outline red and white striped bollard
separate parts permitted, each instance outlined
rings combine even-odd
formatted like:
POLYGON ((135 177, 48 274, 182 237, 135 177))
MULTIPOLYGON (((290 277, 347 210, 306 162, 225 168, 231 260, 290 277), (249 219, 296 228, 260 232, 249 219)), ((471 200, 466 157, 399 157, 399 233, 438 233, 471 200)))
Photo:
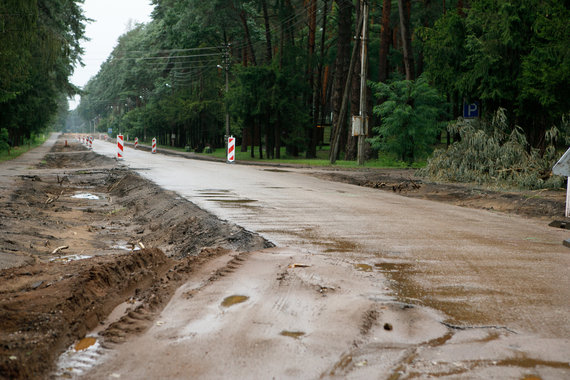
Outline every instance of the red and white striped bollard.
POLYGON ((231 135, 228 139, 228 147, 227 160, 229 163, 233 163, 235 160, 235 138, 232 136, 231 135))
POLYGON ((124 144, 123 139, 123 135, 117 135, 117 149, 118 147, 117 154, 117 159, 122 159, 123 157, 123 148, 124 144))
POLYGON ((153 138, 152 141, 152 152, 153 154, 157 152, 156 142, 156 138, 153 138))
POLYGON ((135 137, 134 144, 134 149, 137 149, 138 145, 138 137, 135 137))

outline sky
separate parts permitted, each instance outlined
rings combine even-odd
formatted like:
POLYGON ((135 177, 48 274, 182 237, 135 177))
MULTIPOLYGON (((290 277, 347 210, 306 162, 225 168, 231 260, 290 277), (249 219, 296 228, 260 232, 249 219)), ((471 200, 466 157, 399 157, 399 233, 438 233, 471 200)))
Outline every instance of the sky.
MULTIPOLYGON (((85 67, 77 66, 70 82, 81 88, 86 85, 90 78, 97 74, 101 65, 107 58, 117 44, 118 38, 128 30, 129 24, 142 23, 147 23, 151 21, 150 15, 153 8, 149 0, 85 0, 83 6, 85 17, 94 20, 86 25, 86 36, 91 40, 81 43, 84 49, 83 62, 85 67)), ((76 109, 81 97, 77 96, 69 101, 70 110, 76 109)))

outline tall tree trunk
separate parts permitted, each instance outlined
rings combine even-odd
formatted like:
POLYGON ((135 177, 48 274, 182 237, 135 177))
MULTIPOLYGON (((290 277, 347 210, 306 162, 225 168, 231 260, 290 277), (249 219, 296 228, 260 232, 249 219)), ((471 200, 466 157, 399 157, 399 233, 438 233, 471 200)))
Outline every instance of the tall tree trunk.
POLYGON ((266 0, 262 0, 262 4, 264 20, 265 27, 266 43, 266 57, 267 63, 270 63, 272 59, 272 52, 271 33, 268 13, 267 8, 267 2, 266 0))
POLYGON ((316 158, 316 144, 312 143, 316 134, 314 130, 316 127, 315 119, 314 98, 315 87, 314 80, 314 58, 316 34, 316 0, 305 0, 305 4, 307 8, 307 14, 309 22, 308 54, 308 62, 307 73, 308 87, 310 92, 306 98, 310 116, 310 124, 307 133, 309 144, 306 153, 306 158, 316 158))
POLYGON ((307 99, 310 112, 310 124, 308 132, 309 144, 306 154, 306 158, 316 158, 316 124, 315 101, 315 97, 316 87, 314 81, 314 58, 316 34, 316 22, 317 0, 305 0, 309 3, 307 8, 309 23, 308 56, 308 80, 310 93, 307 99))
POLYGON ((255 157, 254 149, 255 147, 255 126, 252 119, 248 124, 250 125, 249 131, 250 129, 251 152, 250 155, 252 159, 253 158, 255 157))
POLYGON ((379 74, 379 82, 386 82, 388 75, 389 71, 388 62, 388 57, 391 37, 390 24, 391 0, 383 0, 380 43, 379 74))
POLYGON ((247 136, 247 129, 245 126, 242 131, 242 140, 240 152, 247 152, 247 143, 248 145, 247 136))
MULTIPOLYGON (((422 23, 425 28, 429 27, 429 15, 432 4, 431 0, 423 0, 424 6, 424 15, 422 18, 422 23)), ((418 57, 416 71, 416 76, 420 76, 423 72, 424 68, 424 56, 423 49, 419 52, 418 57)))
POLYGON ((259 153, 259 158, 262 159, 263 159, 263 146, 262 137, 263 133, 262 132, 262 128, 261 123, 259 119, 259 116, 257 116, 256 118, 255 116, 255 121, 257 128, 258 133, 259 153))
POLYGON ((247 44, 249 48, 249 52, 251 55, 251 61, 255 67, 256 66, 257 66, 256 58, 252 43, 248 25, 247 22, 247 16, 245 10, 241 10, 240 13, 240 18, 242 22, 244 29, 247 44))
POLYGON ((401 34, 403 49, 405 71, 406 75, 406 80, 415 80, 415 71, 413 54, 411 41, 410 24, 410 18, 411 0, 398 0, 399 15, 400 23, 401 34))
POLYGON ((350 63, 350 46, 352 38, 351 22, 352 10, 352 4, 350 0, 336 0, 339 9, 337 17, 338 32, 337 43, 337 55, 334 64, 334 77, 332 87, 332 94, 331 103, 333 115, 331 135, 331 161, 336 159, 336 153, 333 153, 334 137, 341 133, 336 129, 342 129, 343 127, 339 121, 343 97, 343 93, 350 63))
POLYGON ((325 47, 326 33, 328 0, 324 0, 323 3, 321 36, 320 47, 320 58, 318 66, 316 87, 314 92, 315 96, 313 100, 313 103, 315 107, 315 114, 316 124, 313 130, 312 143, 314 146, 314 155, 316 158, 316 149, 318 141, 322 138, 317 127, 322 123, 323 95, 327 89, 323 88, 327 85, 323 81, 323 66, 325 54, 325 47))
POLYGON ((281 146, 281 119, 279 118, 276 123, 274 133, 275 131, 275 156, 276 160, 281 158, 280 154, 281 146))

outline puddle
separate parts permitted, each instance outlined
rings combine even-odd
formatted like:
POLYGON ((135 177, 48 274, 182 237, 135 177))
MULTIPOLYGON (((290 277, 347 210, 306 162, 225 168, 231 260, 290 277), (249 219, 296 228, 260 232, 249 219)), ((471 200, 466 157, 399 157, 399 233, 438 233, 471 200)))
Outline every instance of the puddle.
POLYGON ((355 269, 358 271, 368 272, 372 272, 373 271, 373 267, 371 265, 365 264, 359 263, 361 264, 354 264, 355 269))
POLYGON ((304 333, 306 332, 296 331, 289 331, 285 330, 280 332, 280 335, 293 338, 294 339, 298 339, 306 334, 304 333))
POLYGON ((226 189, 202 189, 204 190, 199 190, 196 192, 203 194, 212 194, 216 195, 221 194, 225 194, 230 193, 230 190, 226 189))
POLYGON ((257 200, 247 199, 220 199, 208 198, 207 201, 210 201, 222 203, 241 204, 245 204, 255 202, 257 202, 257 200))
POLYGON ((248 296, 238 295, 234 295, 226 297, 223 301, 222 300, 221 306, 225 307, 229 307, 234 305, 237 304, 242 303, 248 300, 249 298, 248 296))
POLYGON ((68 255, 70 256, 66 256, 55 258, 53 258, 48 261, 53 262, 67 262, 81 260, 88 259, 94 256, 84 255, 68 255))
POLYGON ((85 199, 92 200, 96 200, 100 199, 100 197, 96 195, 88 193, 82 193, 74 195, 73 194, 72 198, 85 199))
POLYGON ((86 337, 77 342, 74 347, 75 351, 82 351, 94 345, 97 341, 97 339, 93 337, 86 337))
POLYGON ((98 340, 94 337, 86 337, 70 347, 58 358, 57 367, 55 374, 55 378, 78 378, 99 362, 104 352, 98 340))
POLYGON ((391 273, 403 271, 409 269, 410 265, 411 264, 405 263, 394 263, 385 262, 381 263, 377 263, 373 266, 381 272, 386 273, 391 273))
POLYGON ((127 246, 126 244, 119 244, 111 246, 112 249, 117 249, 131 251, 137 251, 141 249, 140 246, 136 245, 131 245, 127 246))

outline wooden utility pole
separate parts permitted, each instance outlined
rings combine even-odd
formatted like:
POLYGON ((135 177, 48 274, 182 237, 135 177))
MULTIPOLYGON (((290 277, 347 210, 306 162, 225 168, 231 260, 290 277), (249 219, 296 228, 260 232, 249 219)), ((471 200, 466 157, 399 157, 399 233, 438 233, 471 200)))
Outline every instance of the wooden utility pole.
MULTIPOLYGON (((331 164, 335 164, 338 153, 341 132, 343 124, 345 123, 348 103, 348 97, 350 90, 352 75, 356 61, 358 43, 355 43, 353 49, 346 81, 345 83, 340 113, 333 129, 333 135, 331 139, 331 149, 329 159, 331 164)), ((357 30, 356 40, 360 39, 360 34, 363 21, 362 12, 357 23, 356 32, 357 30)))
POLYGON ((362 15, 363 19, 361 41, 361 71, 360 94, 360 109, 359 116, 360 114, 362 124, 358 136, 357 161, 359 165, 364 165, 364 152, 365 140, 368 130, 367 101, 367 82, 366 84, 367 76, 367 45, 368 23, 368 4, 367 0, 361 0, 362 15))

